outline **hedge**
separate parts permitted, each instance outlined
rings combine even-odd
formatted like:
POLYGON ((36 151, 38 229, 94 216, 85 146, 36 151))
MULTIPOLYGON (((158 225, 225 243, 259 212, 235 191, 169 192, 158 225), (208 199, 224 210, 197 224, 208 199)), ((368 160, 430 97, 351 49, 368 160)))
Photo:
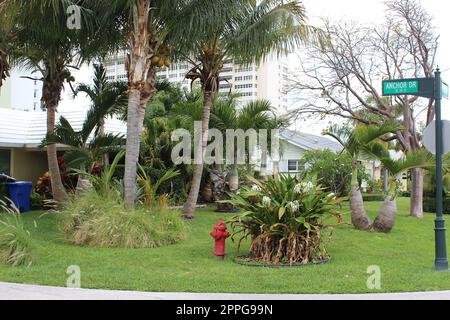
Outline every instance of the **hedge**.
MULTIPOLYGON (((426 212, 435 213, 436 211, 436 207, 435 198, 431 197, 424 197, 423 206, 424 211, 426 212)), ((450 197, 446 197, 444 203, 444 213, 446 214, 450 214, 450 197)))
POLYGON ((363 201, 368 202, 380 201, 384 201, 385 196, 382 194, 363 194, 363 201))

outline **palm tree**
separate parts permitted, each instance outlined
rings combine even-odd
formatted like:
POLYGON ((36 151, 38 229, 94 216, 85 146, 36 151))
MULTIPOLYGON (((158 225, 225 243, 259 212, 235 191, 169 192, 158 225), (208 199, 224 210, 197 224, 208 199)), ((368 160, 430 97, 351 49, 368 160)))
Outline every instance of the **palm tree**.
MULTIPOLYGON (((264 100, 258 100, 250 102, 241 108, 239 109, 236 103, 236 99, 232 97, 231 98, 219 99, 216 100, 211 110, 211 115, 210 128, 215 128, 221 130, 224 134, 227 129, 242 129, 244 132, 250 129, 258 130, 263 129, 269 130, 277 128, 278 124, 271 105, 270 101, 264 100)), ((230 190, 234 191, 238 189, 239 182, 237 161, 234 161, 230 177, 230 190)), ((250 154, 255 150, 249 150, 246 144, 246 155, 247 161, 250 161, 250 154)), ((235 159, 236 157, 236 150, 235 148, 235 159)))
POLYGON ((390 133, 393 133, 399 129, 394 123, 386 123, 379 127, 372 125, 360 125, 352 129, 347 126, 332 126, 323 133, 332 137, 340 143, 344 149, 343 151, 349 154, 352 160, 352 173, 350 199, 351 217, 352 223, 357 230, 367 230, 371 227, 371 222, 365 210, 363 199, 360 188, 358 178, 358 171, 360 167, 359 161, 367 155, 373 155, 374 150, 381 150, 385 148, 384 143, 379 139, 390 133))
POLYGON ((222 12, 216 12, 208 19, 209 27, 205 33, 198 39, 187 38, 177 44, 181 52, 189 53, 184 56, 194 67, 187 73, 186 78, 200 81, 203 97, 203 104, 201 145, 195 156, 194 172, 191 189, 187 200, 183 208, 183 213, 186 218, 192 219, 198 196, 203 169, 203 156, 207 143, 210 111, 219 88, 220 74, 226 59, 233 59, 244 64, 258 63, 272 52, 279 54, 285 54, 302 44, 309 42, 325 43, 326 38, 322 32, 307 25, 304 6, 298 1, 265 0, 259 1, 247 0, 222 2, 217 7, 222 12))
MULTIPOLYGON (((121 34, 128 49, 128 57, 126 64, 128 75, 128 91, 129 95, 127 117, 127 140, 124 181, 125 203, 128 208, 134 207, 136 196, 136 183, 137 163, 139 155, 140 137, 142 130, 146 105, 156 92, 155 84, 157 70, 164 66, 170 66, 171 46, 183 39, 195 40, 195 36, 205 32, 210 18, 216 13, 223 15, 223 8, 213 1, 203 0, 92 0, 88 1, 101 19, 103 27, 108 29, 113 28, 117 34, 121 34)), ((233 0, 224 0, 223 3, 232 2, 236 5, 239 1, 233 0)))
MULTIPOLYGON (((14 40, 10 56, 13 63, 24 66, 35 72, 36 76, 29 78, 35 81, 42 81, 43 85, 42 94, 42 108, 47 109, 47 133, 51 134, 55 127, 55 117, 65 83, 70 83, 74 81, 69 69, 73 67, 77 68, 84 60, 89 58, 93 52, 99 53, 104 37, 93 32, 94 16, 82 7, 82 24, 80 30, 72 30, 67 27, 67 10, 70 5, 81 5, 85 2, 81 0, 31 0, 27 1, 15 0, 5 0, 0 5, 0 16, 5 17, 5 22, 13 26, 11 33, 14 40)), ((47 147, 48 163, 54 200, 59 201, 66 199, 66 193, 62 183, 58 165, 56 145, 50 143, 47 147)))
POLYGON ((82 129, 78 131, 74 130, 70 123, 64 117, 60 117, 60 121, 55 127, 54 131, 48 134, 42 143, 43 147, 52 144, 60 144, 71 148, 63 154, 65 162, 72 168, 79 169, 80 174, 77 186, 77 190, 81 189, 79 184, 82 183, 84 175, 90 173, 95 163, 101 161, 103 156, 111 152, 119 151, 121 147, 125 144, 125 139, 121 134, 102 133, 98 130, 99 124, 95 122, 97 114, 90 112, 83 123, 82 129))
POLYGON ((372 151, 380 160, 385 169, 387 169, 389 173, 389 187, 386 193, 384 202, 377 217, 374 221, 370 228, 370 230, 378 232, 390 232, 394 226, 397 212, 397 204, 396 200, 401 183, 398 179, 403 172, 418 168, 430 168, 435 166, 431 158, 431 156, 425 149, 415 152, 411 152, 397 160, 391 158, 387 150, 380 149, 372 151))
POLYGON ((9 76, 10 68, 9 57, 9 53, 11 49, 11 45, 10 32, 11 28, 7 25, 8 19, 2 19, 2 23, 0 26, 0 91, 4 80, 9 76))
MULTIPOLYGON (((85 120, 92 123, 86 123, 85 126, 90 129, 95 127, 95 136, 100 137, 104 135, 104 127, 106 118, 123 113, 127 103, 127 85, 124 81, 110 82, 106 79, 106 70, 102 64, 94 64, 94 74, 93 85, 86 84, 82 83, 77 86, 74 92, 75 96, 82 92, 88 96, 92 103, 85 120)), ((104 165, 109 163, 108 154, 105 152, 103 161, 104 165)))

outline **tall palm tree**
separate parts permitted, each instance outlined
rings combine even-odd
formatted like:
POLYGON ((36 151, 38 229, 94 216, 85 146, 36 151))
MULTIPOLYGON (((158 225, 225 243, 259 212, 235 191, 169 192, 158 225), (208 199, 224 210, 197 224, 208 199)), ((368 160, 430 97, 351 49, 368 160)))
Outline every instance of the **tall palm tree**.
MULTIPOLYGON (((106 79, 106 70, 102 64, 94 64, 94 72, 93 85, 82 83, 76 87, 74 92, 75 96, 81 93, 86 94, 91 101, 91 105, 86 117, 86 121, 90 121, 92 123, 85 123, 85 127, 95 128, 95 136, 104 136, 104 127, 106 118, 121 114, 126 107, 127 103, 127 85, 124 81, 110 82, 106 79)), ((104 164, 108 164, 109 160, 107 152, 105 153, 103 161, 104 164)))
POLYGON ((391 231, 395 224, 397 211, 397 203, 396 201, 401 183, 398 179, 403 172, 418 168, 431 168, 435 166, 431 155, 424 149, 414 152, 409 153, 397 160, 391 158, 388 150, 378 149, 373 151, 373 154, 379 158, 384 168, 388 170, 389 174, 389 186, 385 196, 384 202, 380 210, 379 214, 374 221, 370 228, 373 231, 386 233, 391 231))
MULTIPOLYGON (((0 91, 4 81, 9 76, 10 68, 9 57, 9 53, 11 49, 11 28, 8 24, 8 19, 2 19, 2 24, 0 24, 0 91)), ((6 13, 1 13, 4 14, 6 13)))
MULTIPOLYGON (((41 106, 47 110, 47 133, 51 134, 55 127, 55 117, 65 83, 71 83, 74 79, 70 71, 71 67, 79 67, 84 60, 90 58, 92 53, 99 53, 104 38, 93 32, 95 23, 93 15, 82 7, 84 0, 31 0, 27 1, 15 0, 4 0, 0 5, 0 16, 5 17, 12 27, 11 33, 14 40, 14 47, 10 56, 13 62, 26 67, 35 72, 36 76, 30 79, 43 82, 41 106), (72 30, 67 27, 67 14, 68 6, 79 5, 82 13, 81 29, 72 30)), ((48 163, 54 200, 63 201, 67 196, 62 183, 58 165, 56 148, 55 144, 48 144, 47 149, 48 163)))
MULTIPOLYGON (((223 99, 217 99, 213 105, 211 112, 210 128, 215 128, 221 130, 224 134, 227 129, 241 129, 245 131, 252 129, 258 130, 263 129, 270 130, 278 127, 277 119, 274 114, 270 101, 264 100, 258 100, 250 102, 240 108, 236 105, 236 100, 232 98, 227 98, 223 99)), ((230 190, 234 191, 238 189, 239 182, 238 171, 238 164, 234 160, 230 177, 230 190)), ((255 150, 248 150, 249 146, 246 144, 246 155, 247 161, 250 161, 250 155, 255 150)))
POLYGON ((309 42, 317 42, 324 43, 327 38, 318 30, 307 25, 304 6, 299 1, 265 0, 260 1, 248 0, 222 2, 216 7, 221 8, 223 15, 218 12, 209 18, 209 28, 199 39, 185 39, 177 44, 183 52, 188 52, 186 58, 193 66, 185 77, 193 81, 200 80, 203 96, 203 106, 201 144, 195 156, 194 172, 191 189, 187 200, 183 208, 183 213, 186 218, 192 219, 198 196, 203 169, 203 156, 207 143, 210 111, 219 88, 220 74, 226 59, 233 59, 244 64, 258 63, 272 52, 279 54, 286 54, 300 45, 309 42))
POLYGON ((367 155, 373 155, 374 150, 381 150, 385 148, 384 144, 379 139, 390 133, 393 133, 399 129, 394 123, 386 123, 379 127, 372 125, 360 125, 352 129, 347 126, 332 126, 323 133, 332 137, 340 143, 344 149, 343 151, 349 154, 352 160, 352 173, 350 197, 351 217, 352 223, 357 230, 367 230, 371 227, 371 222, 365 210, 362 196, 358 180, 358 173, 360 166, 360 160, 367 155))
MULTIPOLYGON (((136 197, 136 183, 137 163, 139 155, 140 137, 142 131, 146 104, 156 92, 156 72, 161 67, 170 65, 171 46, 182 39, 190 39, 194 40, 196 35, 205 32, 208 20, 216 13, 223 14, 223 8, 213 1, 201 0, 89 0, 90 3, 101 19, 104 28, 112 28, 123 37, 128 53, 126 64, 128 75, 128 86, 127 139, 124 184, 125 200, 127 208, 133 208, 136 197)), ((223 0, 224 4, 229 2, 238 3, 231 0, 223 0)))

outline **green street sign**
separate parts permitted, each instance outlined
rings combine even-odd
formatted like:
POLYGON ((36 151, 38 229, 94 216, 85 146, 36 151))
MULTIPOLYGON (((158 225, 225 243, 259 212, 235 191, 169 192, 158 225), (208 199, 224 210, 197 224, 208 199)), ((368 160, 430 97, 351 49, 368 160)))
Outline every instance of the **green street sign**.
MULTIPOLYGON (((434 87, 435 79, 433 78, 415 78, 413 79, 385 80, 382 84, 382 91, 383 96, 408 95, 412 95, 429 98, 435 98, 435 85, 434 87)), ((447 88, 447 95, 448 93, 448 86, 447 88)))
POLYGON ((419 82, 416 78, 416 80, 396 80, 384 81, 383 84, 383 95, 398 95, 409 94, 413 95, 418 93, 419 91, 419 82))
POLYGON ((441 89, 442 96, 443 98, 447 98, 448 100, 449 94, 449 87, 447 83, 443 82, 442 83, 442 91, 441 89))

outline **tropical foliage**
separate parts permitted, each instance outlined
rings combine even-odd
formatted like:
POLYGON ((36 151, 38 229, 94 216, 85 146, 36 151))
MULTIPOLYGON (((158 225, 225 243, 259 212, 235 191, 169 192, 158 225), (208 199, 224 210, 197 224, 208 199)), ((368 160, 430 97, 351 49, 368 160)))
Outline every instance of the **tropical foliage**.
POLYGON ((329 219, 336 219, 334 223, 342 223, 341 214, 335 211, 335 206, 343 200, 337 199, 335 194, 326 191, 317 183, 317 179, 313 177, 300 181, 289 175, 280 175, 278 179, 269 178, 267 184, 251 178, 254 184, 252 187, 244 186, 238 194, 229 194, 232 199, 228 201, 241 209, 241 213, 230 220, 234 232, 234 236, 239 235, 241 240, 251 237, 250 259, 275 264, 304 264, 324 261, 330 257, 323 243, 324 229, 332 228, 329 219))
POLYGON ((112 192, 106 197, 92 190, 85 193, 80 197, 74 198, 65 205, 65 209, 61 213, 63 220, 63 226, 66 237, 73 244, 82 246, 116 248, 152 248, 172 244, 184 239, 186 235, 186 226, 179 212, 170 210, 157 211, 153 208, 139 207, 132 211, 125 209, 123 201, 119 200, 116 193, 112 192))
POLYGON ((396 220, 397 210, 397 203, 396 199, 400 192, 401 188, 401 182, 398 177, 404 172, 417 168, 425 168, 427 169, 435 167, 435 163, 430 153, 424 149, 415 152, 411 152, 398 159, 393 159, 390 155, 388 150, 376 149, 373 152, 380 160, 384 168, 388 170, 389 176, 389 185, 385 196, 384 203, 380 210, 380 213, 374 221, 370 228, 372 231, 383 232, 390 232, 394 226, 396 220))
MULTIPOLYGON (((257 64, 270 54, 286 55, 300 45, 307 43, 316 43, 325 44, 328 40, 321 31, 309 26, 306 22, 306 17, 303 5, 297 1, 234 1, 230 0, 221 2, 217 9, 209 19, 208 27, 204 33, 194 39, 184 38, 176 44, 175 48, 184 54, 192 66, 191 70, 187 73, 186 78, 200 82, 203 98, 201 146, 197 151, 196 159, 200 159, 204 153, 207 144, 210 112, 219 89, 221 72, 227 59, 240 63, 244 66, 255 62, 257 64)), ((203 163, 193 165, 193 176, 191 188, 188 198, 183 208, 183 212, 186 218, 192 218, 200 187, 203 170, 203 163)))
POLYGON ((18 266, 30 266, 35 259, 31 236, 29 231, 25 229, 20 212, 14 205, 9 205, 0 199, 0 263, 10 265, 15 267, 18 266))
POLYGON ((330 136, 341 144, 345 151, 352 159, 352 175, 350 197, 349 199, 352 212, 352 222, 355 228, 359 230, 366 230, 370 228, 371 222, 365 210, 362 196, 358 179, 358 173, 360 169, 360 160, 373 158, 375 150, 385 150, 387 144, 380 139, 386 137, 392 133, 398 131, 398 126, 396 124, 387 122, 380 126, 370 125, 359 125, 353 128, 346 126, 332 126, 323 133, 330 136))

